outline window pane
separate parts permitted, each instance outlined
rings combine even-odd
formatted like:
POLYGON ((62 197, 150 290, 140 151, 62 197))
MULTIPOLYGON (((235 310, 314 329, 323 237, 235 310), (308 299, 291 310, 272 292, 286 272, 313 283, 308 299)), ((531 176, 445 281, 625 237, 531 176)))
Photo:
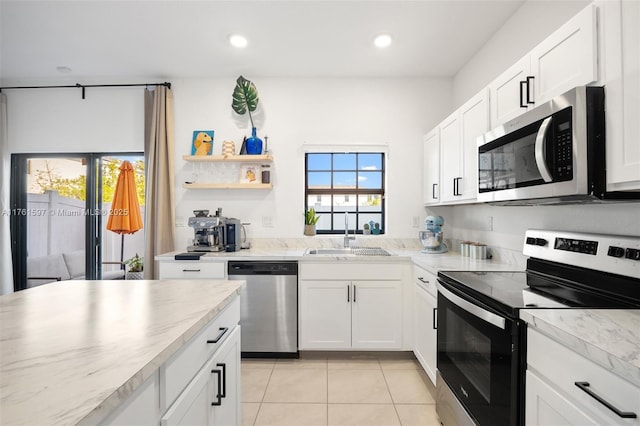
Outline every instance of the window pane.
POLYGON ((358 185, 360 188, 375 189, 382 189, 382 172, 358 172, 358 185))
POLYGON ((331 172, 308 172, 308 178, 307 183, 309 188, 315 188, 313 189, 324 188, 331 188, 331 172))
POLYGON ((331 154, 307 154, 308 164, 308 170, 331 170, 331 154))
POLYGON ((356 188, 356 172, 334 172, 334 179, 333 188, 335 189, 356 188))
POLYGON ((382 154, 366 154, 362 153, 364 154, 359 154, 358 162, 359 170, 382 170, 382 154))
MULTIPOLYGON (((359 224, 360 222, 360 230, 365 223, 375 222, 373 223, 379 223, 381 227, 381 221, 382 219, 381 214, 361 214, 359 220, 360 218, 359 224)), ((373 227, 370 229, 374 229, 373 227)))
POLYGON ((319 214, 319 219, 316 225, 316 230, 331 230, 331 215, 329 214, 319 214))
MULTIPOLYGON (((372 194, 368 195, 358 195, 358 206, 359 206, 358 210, 361 212, 382 212, 382 199, 381 195, 377 194, 372 194)), ((370 218, 366 221, 371 220, 370 218)))
POLYGON ((356 170, 356 154, 334 154, 334 161, 333 165, 335 170, 356 170))
POLYGON ((352 212, 356 212, 356 206, 357 196, 354 194, 345 194, 347 195, 339 194, 335 194, 333 198, 334 207, 336 211, 344 212, 345 211, 352 212))
MULTIPOLYGON (((345 213, 337 213, 333 215, 334 221, 334 230, 338 230, 345 231, 345 213)), ((348 226, 350 230, 354 229, 356 225, 356 214, 348 214, 348 226)))
POLYGON ((330 212, 332 204, 332 199, 330 194, 324 194, 314 195, 316 194, 308 196, 307 204, 308 208, 312 207, 318 212, 330 212), (317 199, 320 198, 320 200, 317 199))

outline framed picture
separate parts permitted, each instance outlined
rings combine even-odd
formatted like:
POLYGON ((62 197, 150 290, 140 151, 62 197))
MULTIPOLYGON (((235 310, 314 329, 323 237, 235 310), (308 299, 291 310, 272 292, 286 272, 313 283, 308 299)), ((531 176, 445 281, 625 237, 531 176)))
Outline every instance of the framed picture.
POLYGON ((243 164, 240 168, 240 183, 248 183, 257 184, 261 183, 261 174, 259 165, 249 164, 243 164))
POLYGON ((214 130, 194 130, 193 135, 191 153, 192 156, 197 156, 212 155, 213 151, 213 146, 214 130))

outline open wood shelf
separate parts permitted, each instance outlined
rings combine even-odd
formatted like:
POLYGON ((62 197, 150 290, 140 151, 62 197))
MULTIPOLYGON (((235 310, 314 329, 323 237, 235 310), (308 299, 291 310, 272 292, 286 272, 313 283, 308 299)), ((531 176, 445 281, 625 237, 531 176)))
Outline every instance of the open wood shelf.
POLYGON ((243 183, 222 183, 218 184, 208 183, 183 183, 181 187, 188 189, 272 189, 272 183, 265 184, 243 183))
POLYGON ((273 161, 273 157, 270 155, 216 155, 199 156, 183 155, 183 160, 191 162, 269 162, 273 161))

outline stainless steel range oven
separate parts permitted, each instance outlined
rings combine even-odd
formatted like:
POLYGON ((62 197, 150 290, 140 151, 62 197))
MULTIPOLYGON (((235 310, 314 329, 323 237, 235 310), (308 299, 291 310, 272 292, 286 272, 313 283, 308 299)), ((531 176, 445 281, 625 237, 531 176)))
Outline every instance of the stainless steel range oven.
POLYGON ((526 234, 523 253, 529 256, 526 272, 440 272, 438 276, 437 393, 437 411, 444 426, 479 425, 484 426, 523 425, 526 357, 526 324, 519 319, 519 310, 524 308, 619 307, 640 308, 640 237, 611 236, 536 230, 529 230, 526 234))

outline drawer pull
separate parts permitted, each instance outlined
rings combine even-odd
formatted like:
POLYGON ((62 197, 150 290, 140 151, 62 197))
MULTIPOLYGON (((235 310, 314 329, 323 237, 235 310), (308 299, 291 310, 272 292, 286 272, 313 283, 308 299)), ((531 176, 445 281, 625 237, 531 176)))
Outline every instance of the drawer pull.
POLYGON ((221 370, 215 369, 214 369, 210 372, 217 375, 217 393, 216 397, 217 401, 212 402, 211 405, 214 406, 218 406, 222 405, 222 383, 221 374, 222 374, 221 370))
POLYGON ((223 336, 228 330, 228 327, 220 327, 219 329, 220 333, 212 340, 207 340, 207 343, 214 343, 212 344, 218 343, 223 336))
POLYGON ((426 280, 422 277, 418 277, 418 280, 422 282, 422 283, 429 284, 429 280, 426 280))
POLYGON ((432 324, 433 324, 432 328, 435 330, 437 330, 437 308, 432 308, 432 324))
POLYGON ((184 269, 181 271, 186 272, 201 272, 201 270, 199 269, 184 269))
POLYGON ((589 386, 590 386, 589 382, 575 382, 574 384, 580 389, 592 397, 607 408, 612 411, 617 415, 622 418, 637 418, 636 413, 632 412, 625 412, 621 411, 605 400, 590 389, 589 386))

